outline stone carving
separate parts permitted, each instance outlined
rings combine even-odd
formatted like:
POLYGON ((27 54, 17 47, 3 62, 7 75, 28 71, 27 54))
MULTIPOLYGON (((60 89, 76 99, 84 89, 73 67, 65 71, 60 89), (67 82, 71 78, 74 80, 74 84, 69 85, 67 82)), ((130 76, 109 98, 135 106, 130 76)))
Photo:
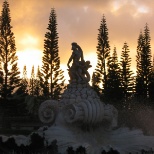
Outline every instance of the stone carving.
POLYGON ((38 131, 40 134, 44 135, 45 139, 50 143, 56 138, 58 144, 59 152, 64 153, 69 146, 76 148, 81 145, 86 147, 88 154, 101 153, 102 149, 108 150, 112 145, 112 148, 117 148, 118 146, 122 149, 117 149, 122 153, 127 153, 135 150, 139 150, 144 147, 144 142, 148 143, 148 145, 145 143, 146 147, 150 147, 154 146, 154 137, 148 137, 144 136, 142 132, 138 130, 129 131, 127 128, 112 129, 117 127, 117 123, 118 113, 117 109, 113 106, 102 102, 97 94, 89 84, 90 76, 87 70, 91 66, 89 61, 85 62, 83 56, 83 52, 80 46, 76 43, 72 43, 72 48, 73 52, 68 62, 68 69, 70 77, 70 82, 67 87, 64 91, 60 100, 48 100, 42 103, 39 109, 39 116, 41 121, 46 124, 50 124, 50 126, 47 130, 43 132, 41 127, 38 131), (71 61, 72 65, 70 66, 71 61))
POLYGON ((79 82, 79 83, 84 81, 89 82, 90 80, 90 76, 87 70, 91 67, 90 62, 91 61, 86 61, 86 62, 84 61, 83 52, 81 48, 77 43, 73 42, 72 45, 72 49, 73 51, 71 57, 70 57, 67 65, 69 69, 68 69, 71 83, 72 82, 79 82), (72 61, 72 66, 70 66, 70 64, 72 61))
POLYGON ((52 100, 48 100, 44 102, 40 105, 39 109, 38 113, 39 111, 39 117, 41 121, 41 122, 46 123, 51 123, 51 125, 54 121, 55 120, 58 108, 58 101, 52 100))
POLYGON ((60 101, 59 102, 54 100, 48 100, 42 103, 39 109, 39 114, 40 120, 44 123, 53 123, 55 119, 57 114, 59 114, 59 112, 62 112, 63 116, 63 122, 72 124, 77 122, 81 125, 84 124, 92 127, 96 124, 101 123, 106 127, 111 128, 116 127, 117 121, 117 117, 118 113, 116 109, 111 105, 106 105, 102 102, 100 100, 96 92, 92 89, 88 83, 86 84, 82 84, 79 86, 80 85, 76 83, 72 83, 67 86, 67 88, 64 92, 60 101))

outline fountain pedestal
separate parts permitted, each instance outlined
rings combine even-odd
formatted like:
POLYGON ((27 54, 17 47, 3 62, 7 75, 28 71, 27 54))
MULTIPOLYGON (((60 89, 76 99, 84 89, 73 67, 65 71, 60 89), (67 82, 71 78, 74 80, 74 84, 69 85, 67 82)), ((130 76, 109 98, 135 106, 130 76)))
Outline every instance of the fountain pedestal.
POLYGON ((48 100, 44 102, 40 105, 39 111, 39 115, 40 119, 43 123, 50 124, 50 127, 44 132, 42 127, 37 131, 44 136, 49 143, 56 139, 60 153, 65 153, 67 148, 71 146, 75 148, 79 147, 81 145, 85 147, 88 154, 99 154, 103 149, 107 151, 110 147, 117 149, 120 153, 137 152, 141 150, 149 148, 154 147, 154 136, 144 136, 141 130, 130 130, 127 128, 112 129, 117 126, 118 110, 113 106, 102 102, 97 94, 89 84, 90 76, 87 70, 91 66, 89 61, 84 62, 82 49, 75 43, 72 43, 72 48, 73 52, 68 62, 69 73, 70 77, 70 82, 67 87, 64 91, 60 100, 48 100), (72 60, 73 62, 71 68, 69 65, 72 60))

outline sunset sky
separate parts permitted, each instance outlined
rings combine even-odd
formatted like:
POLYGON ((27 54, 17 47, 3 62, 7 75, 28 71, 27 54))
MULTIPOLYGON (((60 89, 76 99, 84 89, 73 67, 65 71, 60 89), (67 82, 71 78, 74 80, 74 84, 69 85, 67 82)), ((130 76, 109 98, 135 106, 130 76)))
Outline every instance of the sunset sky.
MULTIPOLYGON (((154 0, 8 0, 10 7, 12 31, 14 32, 16 44, 18 59, 19 57, 19 67, 22 73, 23 65, 27 65, 28 74, 30 74, 32 65, 36 66, 41 65, 44 41, 44 36, 47 31, 47 27, 49 22, 49 17, 51 10, 51 8, 55 8, 57 16, 57 22, 58 24, 57 29, 59 38, 58 42, 59 46, 59 52, 61 63, 61 67, 64 71, 67 67, 67 61, 71 54, 71 42, 77 42, 81 47, 83 49, 85 60, 90 60, 93 66, 90 70, 91 73, 96 65, 97 58, 96 51, 98 31, 103 14, 104 14, 106 18, 109 35, 109 39, 111 50, 112 52, 115 45, 117 49, 118 57, 120 57, 121 52, 123 45, 125 41, 128 43, 130 51, 130 55, 132 59, 132 70, 135 71, 136 65, 135 59, 136 53, 137 41, 139 34, 141 30, 143 31, 147 22, 150 30, 151 42, 151 46, 152 56, 154 53, 154 0)), ((0 0, 0 5, 2 6, 4 0, 0 0)), ((67 76, 67 71, 65 71, 65 75, 67 76)))

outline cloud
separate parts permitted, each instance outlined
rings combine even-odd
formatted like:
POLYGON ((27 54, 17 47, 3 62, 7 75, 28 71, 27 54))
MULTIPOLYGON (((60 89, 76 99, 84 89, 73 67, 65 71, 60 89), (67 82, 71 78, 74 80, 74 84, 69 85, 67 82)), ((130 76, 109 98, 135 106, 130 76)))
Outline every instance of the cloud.
MULTIPOLYGON (((137 41, 139 34, 140 30, 143 30, 146 23, 148 23, 150 29, 151 41, 151 45, 154 44, 154 23, 153 19, 154 13, 154 5, 153 0, 94 0, 80 0, 76 1, 72 0, 45 0, 41 1, 35 0, 8 0, 10 5, 11 14, 13 30, 14 34, 15 34, 17 50, 25 51, 26 46, 20 42, 30 37, 37 39, 37 44, 33 44, 33 46, 31 42, 27 42, 27 46, 32 46, 36 48, 36 50, 43 51, 44 36, 47 31, 47 27, 49 22, 49 17, 51 8, 55 8, 57 17, 57 21, 58 25, 57 28, 59 39, 59 52, 61 60, 61 63, 66 64, 69 57, 71 53, 71 43, 75 41, 80 45, 84 52, 84 54, 96 53, 98 31, 103 14, 105 15, 109 32, 109 40, 112 51, 116 45, 119 57, 125 40, 128 44, 131 52, 131 57, 134 59, 133 64, 135 67, 135 60, 137 41)), ((4 0, 0 0, 0 4, 2 4, 4 0)), ((152 46, 152 52, 154 47, 152 46)))

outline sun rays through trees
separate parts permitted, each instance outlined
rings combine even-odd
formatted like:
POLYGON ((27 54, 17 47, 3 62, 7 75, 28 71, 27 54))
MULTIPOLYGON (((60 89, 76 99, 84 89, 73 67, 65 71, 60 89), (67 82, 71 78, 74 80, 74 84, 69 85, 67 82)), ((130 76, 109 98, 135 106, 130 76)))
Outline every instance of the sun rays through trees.
MULTIPOLYGON (((105 15, 103 15, 100 22, 100 26, 98 30, 96 50, 97 60, 96 58, 97 64, 92 76, 91 83, 92 81, 92 86, 95 90, 101 97, 105 101, 128 108, 130 107, 129 100, 133 98, 144 98, 153 101, 154 99, 153 95, 154 89, 154 69, 152 69, 154 63, 152 63, 151 46, 150 41, 151 41, 149 25, 146 23, 143 31, 140 32, 137 42, 136 55, 136 75, 132 72, 131 68, 131 64, 132 60, 130 56, 130 52, 129 47, 127 42, 125 41, 122 47, 120 58, 118 58, 118 52, 115 45, 112 51, 109 41, 109 32, 105 15)), ((33 66, 31 70, 31 75, 29 79, 27 76, 27 66, 24 65, 23 72, 19 72, 17 60, 18 60, 16 53, 15 37, 12 31, 10 10, 8 1, 4 1, 2 7, 0 22, 0 97, 2 100, 6 100, 18 95, 23 96, 30 96, 41 99, 59 99, 64 88, 65 81, 64 77, 64 73, 60 66, 60 61, 58 41, 59 38, 57 28, 57 17, 56 12, 54 8, 52 8, 49 17, 49 22, 47 26, 47 31, 44 36, 44 49, 42 52, 42 65, 36 68, 33 66)))

